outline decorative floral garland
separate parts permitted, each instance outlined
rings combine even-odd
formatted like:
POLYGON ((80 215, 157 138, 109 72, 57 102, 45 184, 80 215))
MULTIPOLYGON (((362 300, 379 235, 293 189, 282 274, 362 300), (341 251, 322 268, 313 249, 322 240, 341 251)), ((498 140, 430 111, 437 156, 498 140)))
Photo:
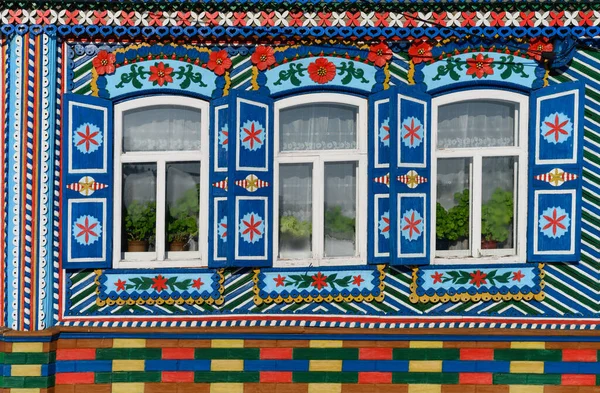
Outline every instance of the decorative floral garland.
POLYGON ((467 302, 511 300, 519 301, 524 300, 543 300, 545 296, 543 292, 545 271, 543 270, 544 264, 540 264, 536 266, 526 265, 504 266, 500 267, 488 266, 476 268, 461 266, 454 268, 429 266, 425 268, 414 267, 412 275, 411 292, 409 299, 412 303, 467 302), (429 284, 426 285, 425 278, 427 278, 429 284), (448 284, 453 286, 447 289, 448 284))
POLYGON ((158 274, 152 270, 139 270, 131 271, 111 270, 107 271, 97 270, 95 280, 97 297, 96 305, 100 307, 118 305, 124 305, 131 306, 135 305, 188 304, 214 304, 219 305, 223 303, 224 282, 223 269, 209 271, 205 270, 194 273, 190 271, 162 271, 158 274), (106 287, 109 281, 108 276, 112 276, 110 288, 106 287))
POLYGON ((369 267, 333 268, 312 269, 308 268, 298 269, 254 269, 254 302, 258 305, 265 303, 320 302, 348 302, 355 301, 360 302, 383 301, 384 297, 385 278, 384 265, 377 265, 376 269, 369 267))

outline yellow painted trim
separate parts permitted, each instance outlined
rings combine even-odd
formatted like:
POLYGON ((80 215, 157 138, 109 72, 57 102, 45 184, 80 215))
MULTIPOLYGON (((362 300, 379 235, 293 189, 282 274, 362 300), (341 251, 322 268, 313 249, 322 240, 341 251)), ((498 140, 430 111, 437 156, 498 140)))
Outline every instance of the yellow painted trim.
POLYGON ((290 296, 286 297, 279 296, 274 299, 270 297, 266 298, 261 298, 259 295, 260 291, 258 287, 258 277, 260 273, 260 269, 255 269, 252 281, 253 281, 254 303, 257 305, 274 303, 279 304, 284 302, 288 304, 293 303, 309 302, 307 303, 315 302, 319 303, 324 302, 328 303, 335 302, 370 302, 374 301, 378 302, 382 302, 386 296, 384 291, 385 285, 384 281, 385 277, 385 265, 377 265, 377 269, 379 272, 379 276, 380 282, 378 286, 380 293, 377 297, 370 295, 365 297, 361 295, 356 296, 350 295, 345 297, 341 295, 334 297, 330 295, 325 297, 319 295, 316 297, 309 296, 303 297, 299 295, 295 297, 290 296))
POLYGON ((146 346, 146 339, 120 339, 116 338, 114 339, 113 340, 113 348, 145 348, 146 346))
POLYGON ((510 361, 510 373, 529 373, 544 374, 544 361, 510 361))
POLYGON ((511 349, 545 349, 546 347, 546 343, 544 342, 520 342, 516 341, 518 342, 511 342, 511 349))
POLYGON ((526 385, 509 385, 509 393, 544 393, 544 386, 526 385))
POLYGON ((212 359, 211 362, 211 371, 244 371, 244 361, 238 359, 234 360, 226 359, 212 359))
POLYGON ((425 384, 412 384, 408 385, 408 393, 441 393, 441 385, 425 384))
POLYGON ((309 360, 309 371, 313 372, 316 371, 321 371, 342 372, 342 360, 309 360))
POLYGON ((410 360, 409 363, 409 372, 442 372, 442 360, 430 360, 424 361, 410 360))
POLYGON ((210 393, 244 393, 244 383, 211 383, 210 386, 210 393))
POLYGON ((432 296, 424 295, 420 296, 416 294, 417 286, 417 275, 419 268, 414 266, 412 273, 412 282, 410 286, 411 293, 409 297, 410 302, 415 303, 436 303, 440 302, 444 303, 449 302, 468 302, 489 301, 491 300, 496 302, 502 300, 507 301, 511 300, 520 301, 529 301, 533 299, 541 301, 545 298, 545 294, 543 291, 545 284, 544 279, 545 275, 543 262, 538 264, 540 271, 540 285, 541 291, 536 294, 531 293, 525 294, 518 293, 516 294, 508 293, 504 295, 498 293, 492 296, 490 293, 486 293, 471 295, 467 293, 458 294, 451 296, 447 294, 440 296, 436 294, 432 296))
POLYGON ((144 393, 145 385, 144 383, 113 383, 112 386, 112 393, 144 393))
POLYGON ((443 348, 443 341, 410 341, 409 343, 409 347, 412 348, 443 348))
POLYGON ((10 369, 10 375, 15 377, 19 376, 24 377, 34 377, 41 376, 41 365, 12 365, 10 369))
POLYGON ((119 371, 145 371, 145 360, 132 360, 116 359, 112 361, 112 372, 119 371))
POLYGON ((243 348, 244 346, 244 340, 242 339, 215 339, 211 340, 211 347, 214 348, 243 348))
POLYGON ((309 343, 309 347, 314 348, 342 348, 343 346, 343 340, 310 340, 309 343))
POLYGON ((328 383, 309 383, 308 386, 308 393, 341 393, 342 389, 342 385, 340 384, 328 383))
POLYGON ((39 342, 19 342, 17 343, 13 343, 12 346, 12 352, 43 352, 43 343, 39 342))

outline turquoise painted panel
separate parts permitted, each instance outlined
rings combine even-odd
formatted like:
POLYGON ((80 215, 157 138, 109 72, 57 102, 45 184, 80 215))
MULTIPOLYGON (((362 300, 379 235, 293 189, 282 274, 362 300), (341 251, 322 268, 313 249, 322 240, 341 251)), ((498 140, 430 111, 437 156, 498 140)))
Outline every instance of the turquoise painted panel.
POLYGON ((422 71, 424 77, 423 80, 427 86, 427 91, 435 90, 452 84, 478 81, 511 83, 524 87, 531 88, 538 77, 535 69, 540 65, 535 60, 522 58, 506 54, 490 52, 477 52, 457 55, 423 66, 422 71))
POLYGON ((217 76, 212 71, 187 62, 176 60, 151 60, 118 67, 113 75, 105 75, 105 93, 108 97, 113 98, 125 95, 145 93, 149 90, 159 90, 180 91, 210 97, 215 89, 217 76))
POLYGON ((332 57, 319 57, 303 59, 286 63, 265 72, 267 80, 266 84, 272 94, 276 94, 285 91, 299 88, 312 87, 336 87, 356 89, 370 93, 376 84, 375 74, 378 68, 360 62, 332 57))

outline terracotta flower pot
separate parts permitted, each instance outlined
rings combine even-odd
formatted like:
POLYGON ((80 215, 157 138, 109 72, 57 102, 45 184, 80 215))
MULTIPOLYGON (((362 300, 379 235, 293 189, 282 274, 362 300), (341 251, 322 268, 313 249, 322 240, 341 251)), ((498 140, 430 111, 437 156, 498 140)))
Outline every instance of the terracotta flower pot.
POLYGON ((187 242, 181 241, 174 241, 169 243, 169 251, 184 251, 184 250, 186 243, 187 242))
POLYGON ((143 241, 135 240, 128 240, 127 245, 127 251, 130 252, 146 252, 148 248, 148 241, 142 240, 143 241))
POLYGON ((482 238, 481 244, 481 248, 484 249, 496 249, 497 247, 497 242, 494 240, 483 240, 482 238))

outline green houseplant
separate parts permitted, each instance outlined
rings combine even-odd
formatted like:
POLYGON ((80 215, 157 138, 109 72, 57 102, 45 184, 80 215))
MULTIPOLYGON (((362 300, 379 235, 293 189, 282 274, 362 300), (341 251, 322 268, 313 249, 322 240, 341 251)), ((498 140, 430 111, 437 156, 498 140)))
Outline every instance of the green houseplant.
POLYGON ((328 209, 325 213, 325 234, 335 239, 342 240, 354 240, 355 236, 355 218, 349 217, 343 215, 341 206, 335 206, 328 209))
POLYGON ((496 188, 492 194, 490 200, 482 205, 482 248, 485 249, 497 248, 497 243, 503 243, 507 241, 512 231, 512 226, 514 211, 513 193, 510 191, 505 191, 500 188, 496 188))
POLYGON ((183 251, 188 240, 193 236, 197 236, 198 232, 199 200, 199 185, 188 190, 173 204, 169 206, 169 212, 167 226, 169 246, 170 251, 183 251))
POLYGON ((287 215, 280 218, 280 236, 282 241, 289 244, 294 248, 299 248, 299 249, 309 241, 312 233, 312 223, 309 221, 302 221, 291 215, 287 215))
POLYGON ((436 236, 439 249, 449 249, 450 246, 466 240, 469 235, 469 219, 470 213, 469 190, 465 189, 460 193, 455 193, 454 198, 457 203, 456 205, 447 210, 438 202, 436 206, 436 236))
POLYGON ((156 220, 156 206, 155 202, 147 202, 143 203, 138 201, 132 201, 124 210, 124 215, 125 229, 127 236, 128 245, 127 250, 130 252, 147 252, 149 239, 154 235, 156 220))

